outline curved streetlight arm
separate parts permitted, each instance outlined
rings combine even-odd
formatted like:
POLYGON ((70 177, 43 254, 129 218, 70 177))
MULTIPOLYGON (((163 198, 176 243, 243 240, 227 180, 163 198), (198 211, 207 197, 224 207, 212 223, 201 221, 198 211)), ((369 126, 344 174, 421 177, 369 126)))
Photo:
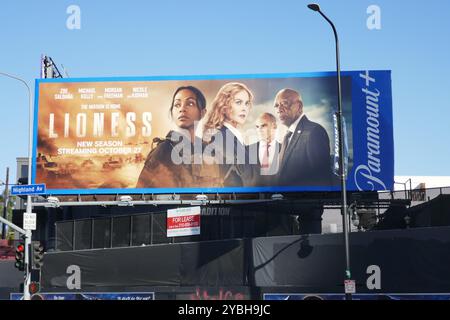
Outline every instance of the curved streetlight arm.
POLYGON ((321 11, 316 11, 319 12, 326 21, 330 24, 333 30, 336 42, 337 43, 339 43, 338 38, 338 36, 337 31, 333 22, 321 11))
MULTIPOLYGON (((20 82, 25 85, 28 91, 29 103, 29 127, 28 158, 28 184, 31 184, 31 166, 32 146, 32 124, 33 126, 32 117, 33 113, 32 106, 32 100, 31 89, 27 82, 24 80, 14 75, 9 74, 4 72, 0 72, 0 75, 2 75, 16 80, 20 82)), ((27 202, 27 206, 28 208, 28 204, 27 202)))
POLYGON ((319 14, 329 23, 332 28, 334 35, 335 39, 336 51, 336 64, 337 68, 338 84, 338 112, 342 117, 342 105, 341 90, 341 86, 340 65, 340 59, 339 40, 336 28, 334 24, 323 12, 319 10, 319 14))
POLYGON ((27 82, 21 78, 18 77, 14 75, 12 75, 8 73, 2 72, 0 70, 0 75, 4 75, 5 76, 19 81, 23 83, 27 88, 29 93, 31 93, 31 90, 27 82))
MULTIPOLYGON (((31 159, 32 155, 33 123, 33 117, 32 96, 30 87, 26 81, 14 75, 8 74, 10 73, 0 72, 0 76, 1 75, 11 78, 20 82, 25 85, 28 91, 29 103, 29 130, 28 153, 28 184, 31 184, 31 166, 32 162, 31 159)), ((30 268, 29 264, 31 252, 30 253, 32 233, 31 230, 21 230, 25 232, 25 266, 26 274, 24 286, 24 300, 30 300, 30 292, 28 289, 31 282, 30 268)), ((32 209, 31 196, 27 195, 26 213, 31 215, 32 209)))

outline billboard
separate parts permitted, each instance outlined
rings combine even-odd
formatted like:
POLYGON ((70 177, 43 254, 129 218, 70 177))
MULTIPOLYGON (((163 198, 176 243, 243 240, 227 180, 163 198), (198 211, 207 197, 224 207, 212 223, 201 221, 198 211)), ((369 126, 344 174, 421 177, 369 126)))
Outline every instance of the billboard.
MULTIPOLYGON (((332 72, 317 73, 254 75, 188 76, 129 78, 55 79, 36 79, 36 95, 34 125, 33 183, 46 183, 47 194, 170 193, 284 192, 295 191, 332 191, 340 189, 338 161, 339 145, 336 122, 337 101, 336 74, 332 72)), ((343 114, 345 121, 344 161, 348 190, 391 190, 393 183, 393 140, 391 82, 390 71, 353 71, 342 73, 343 114)))

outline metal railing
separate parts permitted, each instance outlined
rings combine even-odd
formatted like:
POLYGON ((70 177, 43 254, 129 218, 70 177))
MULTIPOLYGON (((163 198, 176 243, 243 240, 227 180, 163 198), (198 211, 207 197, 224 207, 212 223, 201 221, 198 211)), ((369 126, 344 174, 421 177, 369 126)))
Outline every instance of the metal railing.
POLYGON ((395 191, 385 191, 379 192, 379 200, 410 200, 414 202, 422 202, 429 201, 441 195, 446 194, 450 194, 450 187, 440 187, 436 188, 414 189, 395 191))

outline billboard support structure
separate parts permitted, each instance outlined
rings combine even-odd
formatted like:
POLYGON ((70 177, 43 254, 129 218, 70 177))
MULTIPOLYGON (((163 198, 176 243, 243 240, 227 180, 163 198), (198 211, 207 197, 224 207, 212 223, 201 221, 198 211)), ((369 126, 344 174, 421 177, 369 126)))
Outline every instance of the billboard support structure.
MULTIPOLYGON (((222 199, 220 200, 145 200, 137 201, 133 200, 128 202, 128 205, 132 206, 137 205, 152 205, 156 206, 161 205, 192 205, 190 206, 207 205, 234 204, 263 203, 279 201, 275 199, 263 199, 241 200, 233 199, 235 200, 228 200, 222 199)), ((116 206, 120 205, 124 202, 119 200, 117 201, 75 201, 59 202, 53 201, 37 202, 33 203, 33 207, 51 207, 74 206, 116 206)), ((54 199, 57 197, 48 197, 54 199)))
MULTIPOLYGON (((129 206, 141 206, 150 205, 154 206, 163 205, 190 205, 194 206, 203 205, 230 205, 268 203, 285 203, 290 201, 295 202, 311 203, 315 204, 321 202, 325 207, 336 209, 341 208, 341 204, 337 197, 331 197, 327 198, 324 196, 308 198, 309 199, 299 199, 287 197, 279 198, 279 195, 275 194, 272 197, 255 199, 239 199, 235 198, 231 199, 221 199, 223 198, 202 200, 203 199, 181 200, 170 199, 164 200, 148 200, 144 199, 140 200, 130 200, 128 203, 129 206)), ((45 199, 33 203, 33 207, 51 207, 53 208, 69 206, 118 206, 124 203, 120 200, 108 201, 95 200, 93 201, 83 201, 79 196, 76 201, 60 201, 58 197, 50 196, 45 199)), ((379 209, 386 208, 386 209, 394 203, 408 205, 410 205, 410 200, 389 199, 363 200, 359 199, 358 202, 366 208, 370 207, 379 209)), ((356 197, 354 193, 352 198, 356 201, 356 197)))
POLYGON ((57 67, 55 63, 52 58, 46 55, 42 55, 41 62, 41 78, 63 78, 63 76, 57 67))

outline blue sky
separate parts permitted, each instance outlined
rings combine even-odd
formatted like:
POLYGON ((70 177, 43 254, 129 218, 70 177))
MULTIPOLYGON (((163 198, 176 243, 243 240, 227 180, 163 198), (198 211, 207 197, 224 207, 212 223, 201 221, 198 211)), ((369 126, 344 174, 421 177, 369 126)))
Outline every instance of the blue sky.
MULTIPOLYGON (((0 40, 2 45, 0 71, 12 73, 24 78, 34 87, 34 79, 39 76, 39 61, 41 54, 49 54, 59 65, 63 63, 71 77, 150 76, 165 75, 274 73, 324 71, 335 70, 333 35, 327 23, 317 14, 305 8, 308 1, 299 0, 257 1, 166 0, 162 1, 129 0, 125 1, 60 1, 41 0, 37 1, 10 1, 3 3, 0 13, 0 40), (81 8, 81 30, 70 30, 66 27, 67 7, 73 3, 81 8)), ((448 16, 450 4, 448 0, 409 1, 403 0, 321 0, 322 9, 336 23, 341 41, 341 62, 343 70, 387 69, 392 71, 395 159, 395 175, 450 175, 450 143, 446 142, 450 134, 450 92, 447 78, 450 71, 450 20, 448 16), (369 30, 366 25, 368 6, 375 4, 381 8, 381 30, 369 30)), ((27 155, 28 137, 28 111, 26 90, 20 83, 0 76, 0 98, 1 104, 0 131, 1 137, 0 180, 4 180, 6 167, 9 166, 15 181, 15 157, 27 155)))

